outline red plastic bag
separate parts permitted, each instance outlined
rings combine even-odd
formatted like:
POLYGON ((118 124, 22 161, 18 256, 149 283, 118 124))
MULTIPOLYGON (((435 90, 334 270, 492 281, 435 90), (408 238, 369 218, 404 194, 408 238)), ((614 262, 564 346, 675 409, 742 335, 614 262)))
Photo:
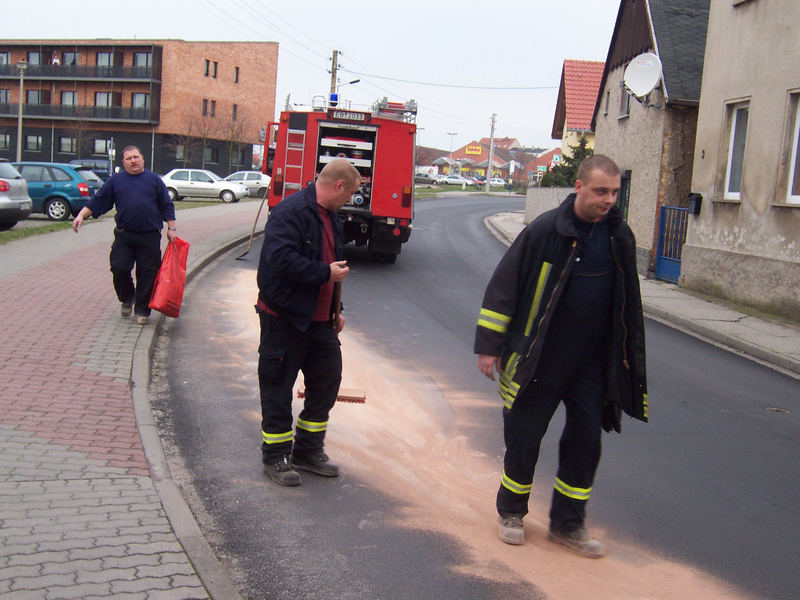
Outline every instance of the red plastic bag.
POLYGON ((149 308, 156 310, 170 317, 179 317, 185 285, 187 257, 190 244, 184 240, 177 237, 167 245, 153 288, 149 308))

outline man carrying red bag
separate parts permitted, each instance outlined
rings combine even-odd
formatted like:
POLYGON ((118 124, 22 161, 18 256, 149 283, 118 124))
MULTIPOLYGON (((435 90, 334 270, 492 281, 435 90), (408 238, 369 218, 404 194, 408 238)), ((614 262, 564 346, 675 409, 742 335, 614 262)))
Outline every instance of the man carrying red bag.
POLYGON ((170 242, 177 237, 174 205, 161 178, 151 171, 144 169, 144 160, 139 149, 133 145, 123 149, 123 171, 115 174, 107 180, 103 186, 87 203, 73 220, 72 228, 77 233, 86 217, 92 216, 96 218, 109 211, 112 207, 116 207, 114 238, 109 256, 114 288, 121 305, 121 316, 126 319, 134 312, 138 324, 145 325, 149 322, 150 309, 149 304, 154 282, 161 263, 160 247, 162 223, 167 222, 167 237, 170 242), (131 273, 135 264, 136 270, 136 282, 135 286, 131 273))

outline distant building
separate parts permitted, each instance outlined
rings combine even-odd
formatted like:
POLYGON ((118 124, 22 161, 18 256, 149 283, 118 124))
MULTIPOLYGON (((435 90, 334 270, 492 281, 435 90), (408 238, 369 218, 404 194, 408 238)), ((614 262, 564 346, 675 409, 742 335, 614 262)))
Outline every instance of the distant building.
POLYGON ((542 154, 524 165, 524 171, 527 175, 528 185, 535 185, 539 183, 544 175, 562 162, 563 158, 563 154, 561 148, 557 148, 542 154))
POLYGON ((116 167, 121 164, 121 149, 130 144, 140 147, 148 167, 161 174, 177 166, 204 167, 222 176, 233 170, 251 167, 253 150, 263 126, 274 117, 278 46, 276 42, 196 42, 173 40, 0 40, 0 157, 16 159, 18 106, 23 103, 22 159, 64 162, 77 158, 105 158, 116 147, 116 167), (23 98, 19 96, 19 70, 16 63, 25 61, 23 98))
POLYGON ((561 151, 568 156, 572 155, 571 146, 577 146, 581 137, 585 137, 588 148, 594 148, 594 135, 592 127, 592 119, 604 70, 604 63, 596 61, 564 60, 551 137, 561 140, 561 151))

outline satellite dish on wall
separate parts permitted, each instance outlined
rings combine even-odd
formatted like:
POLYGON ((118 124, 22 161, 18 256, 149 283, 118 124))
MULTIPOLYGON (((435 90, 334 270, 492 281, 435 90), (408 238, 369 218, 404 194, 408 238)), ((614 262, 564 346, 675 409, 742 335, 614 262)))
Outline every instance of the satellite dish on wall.
POLYGON ((625 70, 623 79, 625 87, 635 96, 639 98, 646 96, 654 89, 661 79, 662 71, 662 65, 658 56, 652 53, 644 53, 635 57, 629 64, 625 70))

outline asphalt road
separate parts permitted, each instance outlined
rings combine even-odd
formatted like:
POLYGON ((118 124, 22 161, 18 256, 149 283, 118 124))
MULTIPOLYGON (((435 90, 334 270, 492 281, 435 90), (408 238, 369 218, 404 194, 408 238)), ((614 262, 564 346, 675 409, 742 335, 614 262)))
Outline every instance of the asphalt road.
MULTIPOLYGON (((395 414, 399 446, 419 432, 427 438, 428 453, 410 453, 412 464, 399 480, 362 466, 344 438, 366 435, 356 429, 330 430, 331 444, 344 459, 344 475, 333 481, 306 475, 302 488, 288 490, 267 483, 260 471, 258 397, 256 373, 257 320, 252 310, 258 246, 242 261, 233 260, 243 249, 219 260, 192 283, 182 317, 171 322, 157 355, 161 367, 155 402, 178 480, 182 478, 201 526, 248 598, 459 598, 542 597, 533 583, 549 576, 517 565, 515 555, 498 554, 494 538, 478 553, 456 527, 423 525, 439 504, 451 504, 452 522, 471 527, 460 511, 475 481, 487 489, 496 487, 496 472, 471 474, 458 486, 459 469, 475 466, 470 457, 479 455, 498 472, 503 450, 500 417, 493 384, 478 373, 471 350, 474 324, 484 287, 505 246, 490 236, 481 220, 488 214, 522 207, 522 199, 454 197, 424 200, 417 203, 414 234, 395 265, 373 264, 359 248, 348 252, 352 272, 345 285, 344 300, 350 336, 369 350, 351 370, 413 386, 430 391, 424 402, 425 429, 404 423, 405 414, 395 414), (415 471, 441 470, 441 484, 450 494, 441 501, 433 487, 421 495, 412 482, 415 471)), ((667 573, 668 596, 657 593, 652 570, 647 577, 645 555, 657 557, 656 565, 689 565, 690 572, 729 583, 746 596, 780 599, 797 598, 796 552, 800 528, 798 458, 800 447, 800 382, 654 322, 647 321, 650 424, 624 420, 622 435, 607 436, 589 511, 590 526, 599 527, 611 541, 611 556, 603 561, 571 563, 560 555, 544 556, 562 568, 598 569, 590 586, 617 578, 619 569, 628 569, 636 596, 610 592, 593 597, 678 597, 688 583, 667 573)), ((545 522, 563 415, 559 412, 545 439, 534 484, 531 518, 545 522)), ((370 395, 366 407, 337 406, 331 422, 364 419, 367 410, 380 410, 370 395)), ((401 467, 385 439, 383 468, 395 472, 401 467)), ((488 509, 477 518, 491 520, 492 489, 477 500, 488 509)), ((390 439, 391 423, 380 435, 390 439)))

